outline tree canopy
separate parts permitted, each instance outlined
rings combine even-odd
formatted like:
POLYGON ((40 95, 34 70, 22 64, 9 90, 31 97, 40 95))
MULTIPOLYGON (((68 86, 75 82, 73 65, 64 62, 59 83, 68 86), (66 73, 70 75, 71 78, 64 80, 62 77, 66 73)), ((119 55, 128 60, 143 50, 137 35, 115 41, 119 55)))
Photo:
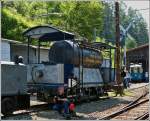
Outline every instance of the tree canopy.
MULTIPOLYGON (((77 38, 78 37, 84 37, 88 39, 88 41, 93 41, 94 37, 94 31, 96 28, 96 33, 95 33, 98 39, 103 40, 107 40, 110 42, 114 43, 115 41, 115 27, 114 4, 111 4, 105 3, 101 1, 96 0, 90 1, 63 1, 65 2, 59 1, 46 1, 48 2, 40 1, 27 1, 23 0, 21 1, 8 1, 2 2, 2 37, 10 39, 14 39, 20 41, 24 41, 23 37, 22 36, 22 32, 26 29, 30 27, 38 25, 47 24, 58 27, 58 28, 75 33, 77 38)), ((142 16, 139 12, 131 8, 128 9, 127 13, 125 12, 126 6, 124 3, 121 3, 120 8, 120 21, 122 25, 126 28, 134 18, 138 19, 134 24, 129 31, 129 33, 134 39, 134 40, 137 44, 138 45, 143 44, 148 42, 148 34, 147 25, 142 16)), ((126 44, 127 46, 130 44, 126 44)))
MULTIPOLYGON (((143 44, 148 43, 149 40, 148 35, 148 31, 147 24, 142 16, 139 12, 140 11, 135 10, 132 8, 130 7, 127 11, 127 6, 122 1, 120 4, 120 24, 125 28, 127 28, 132 21, 135 20, 134 24, 131 27, 128 32, 128 33, 135 39, 130 41, 134 41, 138 44, 135 45, 139 45, 143 44)), ((114 13, 115 9, 113 4, 106 3, 105 15, 104 28, 104 33, 102 33, 102 37, 103 37, 107 40, 114 42, 115 40, 115 18, 114 13)), ((128 38, 127 38, 126 41, 130 39, 128 38)))

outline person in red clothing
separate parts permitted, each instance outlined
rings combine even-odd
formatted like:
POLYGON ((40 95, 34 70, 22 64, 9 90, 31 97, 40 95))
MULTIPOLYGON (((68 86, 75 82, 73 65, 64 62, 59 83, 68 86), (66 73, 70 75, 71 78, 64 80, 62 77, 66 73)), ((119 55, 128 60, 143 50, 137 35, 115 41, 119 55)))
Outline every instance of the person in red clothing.
POLYGON ((72 116, 76 116, 75 109, 75 105, 73 99, 70 100, 69 111, 72 116))

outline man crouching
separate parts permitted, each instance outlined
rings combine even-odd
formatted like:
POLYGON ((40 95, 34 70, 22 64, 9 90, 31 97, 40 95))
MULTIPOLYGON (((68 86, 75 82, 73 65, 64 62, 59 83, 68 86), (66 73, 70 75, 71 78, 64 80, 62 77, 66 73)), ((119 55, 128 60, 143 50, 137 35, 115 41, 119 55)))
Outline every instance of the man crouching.
POLYGON ((58 91, 58 95, 53 98, 53 100, 54 104, 53 109, 56 110, 61 114, 63 114, 63 115, 66 119, 70 119, 69 105, 69 101, 64 95, 64 87, 59 87, 58 91))

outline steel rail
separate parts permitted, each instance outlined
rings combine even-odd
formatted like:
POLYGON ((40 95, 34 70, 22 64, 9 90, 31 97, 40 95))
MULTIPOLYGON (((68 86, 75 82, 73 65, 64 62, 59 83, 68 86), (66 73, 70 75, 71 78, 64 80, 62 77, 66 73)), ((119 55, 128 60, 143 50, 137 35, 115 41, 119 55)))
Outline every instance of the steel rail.
POLYGON ((148 93, 149 95, 149 92, 145 92, 145 93, 130 103, 126 106, 121 109, 123 109, 128 107, 136 103, 141 99, 147 95, 148 93))
POLYGON ((149 118, 149 112, 147 112, 142 115, 134 119, 135 120, 147 120, 145 119, 149 118))
POLYGON ((130 110, 136 107, 137 106, 138 106, 149 101, 149 99, 146 99, 142 101, 131 105, 118 111, 113 113, 109 115, 99 119, 100 120, 108 120, 120 115, 121 114, 128 111, 129 110, 130 110))

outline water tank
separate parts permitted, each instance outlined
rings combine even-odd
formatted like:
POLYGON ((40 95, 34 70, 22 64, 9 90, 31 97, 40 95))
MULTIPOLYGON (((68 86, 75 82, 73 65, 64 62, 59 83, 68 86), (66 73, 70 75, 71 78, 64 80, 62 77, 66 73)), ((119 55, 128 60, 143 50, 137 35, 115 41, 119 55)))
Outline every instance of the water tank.
POLYGON ((101 52, 93 49, 85 48, 81 49, 78 45, 78 44, 71 42, 73 41, 68 41, 67 40, 63 41, 60 41, 54 42, 50 48, 49 53, 49 60, 50 62, 59 63, 70 64, 74 64, 75 66, 79 66, 82 62, 82 56, 83 58, 83 66, 86 67, 99 67, 102 63, 103 59, 102 54, 101 52))

